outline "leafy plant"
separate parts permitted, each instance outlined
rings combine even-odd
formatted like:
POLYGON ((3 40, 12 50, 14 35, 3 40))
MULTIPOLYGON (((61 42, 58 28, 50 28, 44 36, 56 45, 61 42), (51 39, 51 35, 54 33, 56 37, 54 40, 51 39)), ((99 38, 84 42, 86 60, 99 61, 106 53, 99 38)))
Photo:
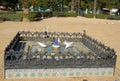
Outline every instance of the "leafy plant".
POLYGON ((84 17, 91 18, 95 17, 94 16, 94 14, 84 14, 84 17))
POLYGON ((37 13, 31 12, 27 15, 27 16, 30 21, 35 21, 35 19, 37 15, 37 13))
POLYGON ((110 15, 109 17, 108 15, 108 19, 115 20, 120 20, 120 16, 112 15, 110 15))
POLYGON ((77 15, 77 13, 73 12, 70 12, 66 13, 66 16, 69 17, 76 17, 77 15))
POLYGON ((97 13, 96 18, 104 19, 107 19, 109 15, 103 14, 98 14, 97 13))
MULTIPOLYGON (((100 14, 96 14, 96 18, 103 19, 108 19, 106 18, 110 15, 100 14)), ((84 14, 84 17, 91 18, 95 17, 94 16, 94 14, 84 14)))
MULTIPOLYGON (((27 18, 31 21, 36 21, 41 20, 42 14, 41 16, 42 12, 28 12, 30 13, 25 15, 26 17, 27 18)), ((44 12, 43 14, 45 14, 44 12)))
POLYGON ((77 13, 71 12, 53 12, 53 16, 62 17, 76 17, 77 15, 77 13))
POLYGON ((6 14, 2 14, 0 19, 4 21, 22 21, 22 19, 23 17, 19 15, 14 13, 15 14, 4 13, 6 14))

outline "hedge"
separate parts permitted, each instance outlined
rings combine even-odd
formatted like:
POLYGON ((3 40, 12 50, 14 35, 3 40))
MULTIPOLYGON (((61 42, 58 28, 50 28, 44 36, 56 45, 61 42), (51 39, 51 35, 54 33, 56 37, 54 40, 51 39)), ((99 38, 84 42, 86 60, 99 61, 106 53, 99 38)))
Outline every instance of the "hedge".
POLYGON ((77 15, 77 13, 71 12, 53 12, 53 16, 58 17, 76 17, 77 15))
POLYGON ((12 12, 0 12, 0 21, 22 21, 23 17, 23 16, 20 15, 12 12))
POLYGON ((120 16, 112 15, 111 15, 107 17, 109 18, 107 19, 114 20, 120 20, 120 16))
MULTIPOLYGON (((109 15, 101 14, 96 14, 96 18, 103 19, 107 19, 109 15)), ((94 18, 94 14, 84 14, 84 17, 90 18, 94 18)))

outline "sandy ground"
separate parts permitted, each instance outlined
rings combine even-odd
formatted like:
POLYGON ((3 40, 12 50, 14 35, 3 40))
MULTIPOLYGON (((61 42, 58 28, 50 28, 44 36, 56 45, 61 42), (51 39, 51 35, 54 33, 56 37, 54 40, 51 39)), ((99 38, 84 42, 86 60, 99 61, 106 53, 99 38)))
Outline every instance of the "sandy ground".
MULTIPOLYGON (((60 32, 83 32, 83 30, 86 30, 87 34, 91 36, 99 41, 100 41, 106 45, 112 47, 110 48, 114 48, 117 53, 116 53, 118 56, 117 60, 116 67, 120 69, 120 21, 112 20, 93 19, 89 19, 81 17, 73 18, 58 18, 54 17, 52 18, 44 19, 44 20, 37 22, 6 22, 0 23, 0 58, 1 56, 0 63, 0 81, 16 81, 18 80, 12 79, 14 80, 4 80, 3 77, 4 72, 3 71, 3 56, 5 47, 6 47, 18 31, 43 31, 43 30, 46 26, 48 29, 48 31, 53 32, 55 31, 60 32)), ((116 76, 112 77, 89 77, 71 78, 53 78, 35 79, 19 79, 18 81, 22 81, 20 80, 27 81, 35 81, 39 80, 52 81, 52 80, 57 81, 55 80, 62 81, 67 81, 65 80, 72 81, 82 81, 82 79, 86 78, 90 80, 88 81, 96 81, 97 79, 101 81, 104 81, 108 79, 109 81, 113 81, 116 77, 116 76)), ((120 71, 116 71, 119 72, 120 72, 120 71)))

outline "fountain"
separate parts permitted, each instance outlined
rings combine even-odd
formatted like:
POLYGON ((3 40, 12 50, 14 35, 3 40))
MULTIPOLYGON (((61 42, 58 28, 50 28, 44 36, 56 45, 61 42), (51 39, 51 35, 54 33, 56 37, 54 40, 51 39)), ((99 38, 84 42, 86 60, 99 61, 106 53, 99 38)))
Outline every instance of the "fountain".
POLYGON ((18 32, 16 35, 7 47, 6 46, 4 57, 4 64, 5 74, 5 78, 27 78, 36 77, 34 78, 43 77, 70 77, 89 76, 113 76, 115 67, 116 61, 117 56, 115 51, 114 50, 98 41, 87 35, 86 36, 86 32, 84 33, 79 33, 81 32, 76 33, 60 32, 36 32, 24 31, 20 31, 22 32, 18 32), (27 76, 24 75, 26 74, 27 76))

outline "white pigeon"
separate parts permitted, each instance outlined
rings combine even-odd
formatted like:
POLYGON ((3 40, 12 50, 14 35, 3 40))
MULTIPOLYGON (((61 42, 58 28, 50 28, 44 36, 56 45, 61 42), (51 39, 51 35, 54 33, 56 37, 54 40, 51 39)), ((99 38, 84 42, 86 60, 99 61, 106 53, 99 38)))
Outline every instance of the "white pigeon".
POLYGON ((40 42, 37 42, 40 46, 44 48, 48 46, 40 42))
POLYGON ((61 42, 59 38, 58 39, 58 43, 60 43, 61 42))
POLYGON ((67 49, 69 47, 74 43, 72 42, 66 42, 65 40, 64 44, 67 46, 65 48, 67 49))

